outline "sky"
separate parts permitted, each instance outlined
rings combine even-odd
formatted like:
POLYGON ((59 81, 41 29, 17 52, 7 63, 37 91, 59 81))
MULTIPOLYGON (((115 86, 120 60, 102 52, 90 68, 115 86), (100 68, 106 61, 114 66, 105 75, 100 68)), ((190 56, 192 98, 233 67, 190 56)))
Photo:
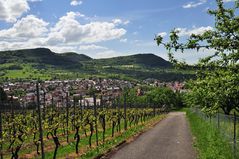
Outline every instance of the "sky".
MULTIPOLYGON (((213 29, 215 19, 207 14, 207 9, 215 9, 216 4, 216 0, 0 0, 0 50, 10 50, 34 48, 42 47, 48 48, 57 53, 68 52, 76 52, 81 54, 85 54, 93 58, 103 58, 128 55, 139 53, 153 53, 167 60, 167 51, 161 46, 157 46, 154 40, 155 36, 159 35, 163 36, 166 42, 170 31, 175 28, 180 30, 180 37, 185 40, 191 33, 200 34, 207 30, 213 29)), ((199 58, 208 54, 211 50, 206 50, 199 53, 192 51, 187 51, 183 54, 175 54, 178 58, 184 60, 189 63, 195 63, 199 58)), ((229 5, 235 0, 224 0, 225 4, 229 5)))

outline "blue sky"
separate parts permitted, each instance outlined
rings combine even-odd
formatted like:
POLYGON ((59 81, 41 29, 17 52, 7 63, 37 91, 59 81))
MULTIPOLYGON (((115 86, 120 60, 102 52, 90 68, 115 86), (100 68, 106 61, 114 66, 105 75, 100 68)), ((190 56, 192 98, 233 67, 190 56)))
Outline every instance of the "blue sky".
MULTIPOLYGON (((166 41, 169 33, 173 28, 178 28, 181 32, 180 36, 185 40, 190 33, 202 33, 203 31, 212 29, 214 19, 207 14, 207 10, 215 7, 215 0, 147 0, 16 0, 0 0, 0 50, 10 50, 28 48, 47 47, 56 52, 64 52, 73 51, 79 53, 83 53, 94 58, 100 58, 139 53, 153 53, 167 59, 167 54, 165 48, 157 46, 153 39, 155 35, 159 34, 164 36, 166 41)), ((177 55, 178 58, 185 59, 188 63, 193 63, 210 51, 203 51, 205 52, 195 54, 195 52, 177 55)), ((234 0, 225 0, 226 5, 230 5, 234 0)))

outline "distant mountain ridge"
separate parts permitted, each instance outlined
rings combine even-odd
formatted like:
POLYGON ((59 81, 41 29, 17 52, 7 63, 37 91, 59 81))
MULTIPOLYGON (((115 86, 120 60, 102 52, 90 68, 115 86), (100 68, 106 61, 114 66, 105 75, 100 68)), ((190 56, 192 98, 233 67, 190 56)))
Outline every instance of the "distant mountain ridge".
POLYGON ((55 66, 53 67, 73 68, 75 69, 80 68, 86 63, 94 65, 101 65, 99 66, 107 65, 111 66, 118 65, 139 65, 149 67, 159 67, 168 68, 172 66, 173 65, 169 62, 160 57, 150 53, 144 54, 138 54, 126 56, 122 56, 110 58, 98 59, 93 59, 87 55, 74 53, 75 52, 59 53, 55 53, 50 50, 51 49, 43 48, 38 48, 34 49, 28 49, 8 51, 0 51, 0 64, 16 62, 27 63, 34 63, 43 65, 45 64, 55 66))
POLYGON ((173 65, 169 62, 160 57, 155 55, 156 54, 149 53, 145 53, 143 54, 139 54, 124 56, 115 57, 111 58, 99 59, 96 60, 96 63, 102 65, 106 65, 106 64, 111 66, 114 65, 131 65, 133 64, 140 65, 148 67, 155 67, 168 68, 172 66, 173 65))
POLYGON ((84 54, 80 54, 73 52, 68 52, 66 53, 61 53, 60 55, 64 57, 68 58, 77 62, 81 61, 85 61, 94 60, 92 58, 84 54))
POLYGON ((55 67, 72 68, 79 68, 83 66, 80 59, 84 60, 83 61, 87 58, 90 59, 92 58, 88 57, 85 55, 69 53, 69 56, 66 52, 66 54, 60 54, 52 52, 50 49, 42 48, 38 48, 34 49, 28 49, 9 51, 1 51, 0 54, 0 62, 1 64, 6 63, 18 62, 23 63, 33 63, 43 65, 45 64, 50 65, 55 67))
POLYGON ((131 55, 108 58, 98 59, 94 59, 84 54, 80 54, 72 52, 61 53, 57 53, 53 52, 49 49, 45 48, 36 48, 34 49, 29 49, 6 51, 0 51, 0 81, 8 81, 8 79, 18 80, 21 79, 41 79, 45 80, 54 79, 64 79, 87 78, 93 77, 110 78, 129 80, 143 80, 150 78, 158 79, 161 81, 182 81, 186 79, 194 78, 193 72, 189 70, 175 70, 171 63, 158 56, 151 53, 143 53, 131 55))

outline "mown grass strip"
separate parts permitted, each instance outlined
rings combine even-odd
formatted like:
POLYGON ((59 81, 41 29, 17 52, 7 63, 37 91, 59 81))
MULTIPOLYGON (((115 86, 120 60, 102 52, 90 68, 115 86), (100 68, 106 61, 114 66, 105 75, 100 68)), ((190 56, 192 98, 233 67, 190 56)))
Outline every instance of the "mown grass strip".
POLYGON ((215 126, 209 122, 204 120, 189 110, 187 110, 187 117, 189 121, 192 133, 194 137, 194 146, 196 147, 198 154, 198 158, 203 159, 233 159, 234 157, 231 144, 227 141, 215 126))

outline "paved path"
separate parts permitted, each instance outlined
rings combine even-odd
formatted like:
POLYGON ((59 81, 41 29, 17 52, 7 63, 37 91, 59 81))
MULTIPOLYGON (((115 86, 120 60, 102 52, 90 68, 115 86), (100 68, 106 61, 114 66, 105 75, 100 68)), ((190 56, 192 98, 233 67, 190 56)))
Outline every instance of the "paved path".
POLYGON ((188 123, 185 116, 185 113, 181 112, 174 112, 169 114, 167 118, 160 122, 153 128, 147 132, 143 134, 133 142, 125 146, 116 152, 111 156, 111 159, 196 159, 195 151, 192 145, 192 139, 188 123))

